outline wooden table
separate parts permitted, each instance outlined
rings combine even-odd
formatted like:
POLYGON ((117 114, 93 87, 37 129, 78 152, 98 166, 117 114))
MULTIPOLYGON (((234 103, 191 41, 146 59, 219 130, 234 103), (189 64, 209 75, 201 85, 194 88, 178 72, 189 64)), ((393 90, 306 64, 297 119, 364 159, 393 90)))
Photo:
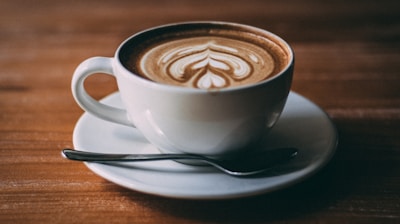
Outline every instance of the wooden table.
MULTIPOLYGON (((216 0, 176 1, 44 1, 2 0, 0 6, 0 223, 294 223, 400 223, 400 4, 398 0, 360 1, 335 0, 330 2, 313 0, 299 1, 216 0), (286 39, 293 47, 296 54, 296 65, 293 90, 315 102, 328 113, 337 127, 339 134, 338 152, 328 166, 312 177, 291 187, 272 193, 244 199, 213 201, 179 200, 148 195, 125 189, 105 180, 91 172, 81 163, 67 161, 60 156, 60 149, 73 146, 72 133, 76 122, 83 112, 75 103, 70 92, 70 83, 73 71, 82 60, 95 55, 112 56, 119 43, 132 34, 155 25, 187 20, 220 20, 244 23, 270 30, 286 39)), ((117 90, 114 80, 108 76, 100 75, 87 81, 87 87, 97 100, 117 90)))

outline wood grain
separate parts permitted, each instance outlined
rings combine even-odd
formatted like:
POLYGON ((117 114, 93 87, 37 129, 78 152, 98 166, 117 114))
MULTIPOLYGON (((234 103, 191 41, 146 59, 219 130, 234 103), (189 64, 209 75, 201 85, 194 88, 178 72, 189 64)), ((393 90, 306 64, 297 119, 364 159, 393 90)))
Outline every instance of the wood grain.
MULTIPOLYGON (((375 223, 400 223, 400 18, 398 1, 392 0, 319 1, 313 0, 300 1, 216 0, 188 1, 179 0, 169 1, 154 0, 140 1, 49 1, 3 0, 0 5, 0 223, 375 223), (72 146, 72 130, 82 111, 75 103, 70 92, 70 82, 73 71, 82 60, 95 55, 112 56, 119 43, 132 34, 155 25, 188 20, 220 20, 244 23, 270 30, 286 39, 293 47, 296 54, 296 65, 293 90, 313 100, 332 117, 340 136, 337 154, 331 163, 315 176, 292 187, 273 193, 239 200, 209 201, 176 200, 147 195, 128 190, 106 181, 89 171, 83 164, 67 161, 60 156, 60 149, 72 146)), ((114 80, 108 76, 100 75, 86 82, 89 92, 99 99, 117 90, 114 80)))

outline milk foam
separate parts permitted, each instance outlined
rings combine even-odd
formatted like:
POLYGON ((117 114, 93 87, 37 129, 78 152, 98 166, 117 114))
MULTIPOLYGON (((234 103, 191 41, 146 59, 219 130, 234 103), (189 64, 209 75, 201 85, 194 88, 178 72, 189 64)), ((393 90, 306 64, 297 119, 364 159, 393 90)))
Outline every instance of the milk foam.
POLYGON ((275 65, 274 58, 269 52, 257 45, 239 40, 230 38, 214 36, 205 36, 201 37, 194 37, 169 41, 158 45, 143 54, 140 60, 139 67, 140 73, 149 79, 158 82, 195 88, 206 89, 224 88, 258 82, 272 75, 275 65))

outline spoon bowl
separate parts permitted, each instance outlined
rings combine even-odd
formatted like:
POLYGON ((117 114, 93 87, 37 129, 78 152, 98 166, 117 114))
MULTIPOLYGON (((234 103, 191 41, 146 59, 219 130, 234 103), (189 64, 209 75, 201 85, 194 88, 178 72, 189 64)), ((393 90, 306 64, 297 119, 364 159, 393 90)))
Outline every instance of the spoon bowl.
POLYGON ((71 160, 102 163, 115 162, 139 162, 161 160, 192 161, 199 161, 210 165, 229 175, 236 176, 248 176, 260 174, 266 172, 276 165, 281 164, 293 158, 297 155, 298 151, 296 148, 291 148, 283 148, 268 150, 247 154, 237 158, 228 160, 218 160, 203 156, 191 154, 118 154, 98 153, 68 149, 62 150, 62 156, 71 160))

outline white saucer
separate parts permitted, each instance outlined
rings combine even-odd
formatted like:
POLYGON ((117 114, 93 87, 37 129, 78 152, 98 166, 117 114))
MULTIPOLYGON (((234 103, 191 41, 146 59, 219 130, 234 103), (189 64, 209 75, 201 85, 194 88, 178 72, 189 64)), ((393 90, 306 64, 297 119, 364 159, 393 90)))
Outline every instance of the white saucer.
MULTIPOLYGON (((109 165, 94 163, 86 163, 87 167, 100 176, 123 187, 145 193, 167 197, 194 199, 216 199, 237 198, 265 193, 286 187, 303 180, 313 174, 326 164, 332 157, 335 151, 337 142, 337 132, 327 114, 312 102, 295 93, 291 92, 286 106, 279 121, 266 137, 265 141, 268 142, 268 148, 283 147, 289 146, 299 148, 299 153, 295 158, 286 163, 275 168, 271 174, 267 176, 242 178, 234 177, 224 174, 210 167, 192 166, 182 164, 172 161, 158 161, 135 163, 121 163, 117 165, 109 165)), ((160 153, 157 149, 149 143, 136 129, 101 120, 85 112, 77 123, 73 135, 73 142, 77 149, 96 152, 134 153, 160 153)), ((106 104, 123 107, 118 93, 113 93, 101 101, 106 104)))

